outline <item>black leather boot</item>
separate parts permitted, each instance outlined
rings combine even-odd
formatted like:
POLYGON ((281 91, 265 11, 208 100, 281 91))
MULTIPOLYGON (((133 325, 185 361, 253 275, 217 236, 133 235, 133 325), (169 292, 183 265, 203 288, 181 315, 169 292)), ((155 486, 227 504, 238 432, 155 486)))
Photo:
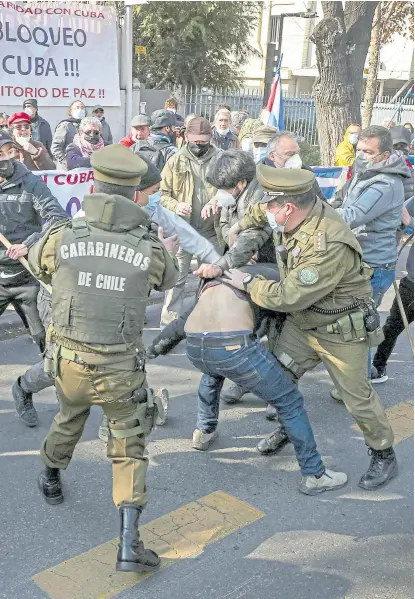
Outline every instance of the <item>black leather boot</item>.
POLYGON ((32 397, 32 393, 29 393, 24 390, 21 385, 21 377, 19 377, 12 387, 12 395, 14 400, 16 412, 22 421, 29 427, 35 427, 38 423, 38 416, 33 404, 32 397))
POLYGON ((153 571, 159 568, 161 561, 159 557, 154 551, 144 548, 143 542, 139 539, 138 524, 141 511, 139 507, 134 505, 121 505, 119 509, 120 515, 120 540, 117 557, 116 570, 118 571, 131 572, 153 571))
POLYGON ((261 439, 257 445, 257 449, 262 455, 266 455, 273 454, 278 452, 286 445, 291 442, 290 441, 285 431, 284 427, 281 424, 270 436, 264 439, 261 439))
POLYGON ((384 450, 376 450, 369 448, 368 453, 371 457, 371 461, 368 470, 361 478, 358 486, 366 490, 373 490, 380 487, 397 475, 398 471, 398 466, 395 453, 392 447, 384 450))
POLYGON ((60 470, 56 468, 52 468, 46 467, 45 470, 40 473, 38 477, 38 487, 42 494, 46 502, 50 505, 56 505, 61 503, 65 500, 63 495, 60 478, 60 470))

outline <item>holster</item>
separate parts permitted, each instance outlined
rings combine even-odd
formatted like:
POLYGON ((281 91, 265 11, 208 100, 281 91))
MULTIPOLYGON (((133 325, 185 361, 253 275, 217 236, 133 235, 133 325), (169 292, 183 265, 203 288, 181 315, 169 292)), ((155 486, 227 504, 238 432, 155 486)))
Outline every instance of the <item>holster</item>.
POLYGON ((157 418, 160 414, 160 417, 165 413, 160 398, 156 395, 154 395, 153 390, 149 388, 139 388, 134 392, 133 401, 136 405, 136 415, 145 436, 149 435, 155 427, 157 418))
POLYGON ((338 319, 337 319, 335 324, 327 326, 328 332, 339 333, 343 341, 348 342, 360 342, 367 339, 367 333, 364 324, 364 319, 363 314, 359 309, 359 311, 348 313, 343 315, 338 319))

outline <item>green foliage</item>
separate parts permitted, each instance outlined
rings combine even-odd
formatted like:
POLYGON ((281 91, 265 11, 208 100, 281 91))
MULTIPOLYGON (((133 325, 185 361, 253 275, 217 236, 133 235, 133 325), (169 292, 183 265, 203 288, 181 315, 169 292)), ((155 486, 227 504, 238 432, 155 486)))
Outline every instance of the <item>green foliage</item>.
POLYGON ((391 42, 395 34, 398 33, 411 40, 414 40, 414 5, 413 1, 404 1, 400 0, 395 2, 387 1, 381 2, 381 21, 382 27, 381 42, 381 46, 391 42))
POLYGON ((311 166, 320 166, 321 164, 320 150, 319 146, 314 146, 310 144, 306 141, 299 142, 300 151, 300 155, 304 164, 311 166))
POLYGON ((261 3, 245 1, 157 2, 152 1, 140 6, 134 16, 134 44, 147 46, 147 54, 138 56, 135 62, 135 74, 150 88, 158 88, 180 86, 237 87, 241 72, 240 68, 256 50, 249 43, 250 34, 256 27, 261 3))

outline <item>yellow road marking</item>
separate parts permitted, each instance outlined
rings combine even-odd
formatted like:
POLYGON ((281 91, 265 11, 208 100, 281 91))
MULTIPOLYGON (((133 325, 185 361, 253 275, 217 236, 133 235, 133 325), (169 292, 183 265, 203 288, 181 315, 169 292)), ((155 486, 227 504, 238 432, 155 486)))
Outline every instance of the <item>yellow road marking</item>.
MULTIPOLYGON (((243 527, 264 517, 264 513, 249 505, 222 491, 216 491, 140 527, 140 534, 147 548, 155 550, 162 558, 162 567, 170 565, 180 559, 193 557, 201 553, 207 545, 217 541, 243 527)), ((122 591, 135 585, 154 573, 123 573, 115 571, 115 565, 118 539, 114 539, 104 544, 33 576, 33 581, 53 599, 107 599, 116 595, 122 591)))
MULTIPOLYGON (((404 440, 410 437, 414 434, 414 406, 413 402, 407 402, 398 404, 391 408, 385 409, 393 430, 395 438, 395 445, 404 440)), ((360 430, 356 423, 351 427, 355 430, 360 430)))

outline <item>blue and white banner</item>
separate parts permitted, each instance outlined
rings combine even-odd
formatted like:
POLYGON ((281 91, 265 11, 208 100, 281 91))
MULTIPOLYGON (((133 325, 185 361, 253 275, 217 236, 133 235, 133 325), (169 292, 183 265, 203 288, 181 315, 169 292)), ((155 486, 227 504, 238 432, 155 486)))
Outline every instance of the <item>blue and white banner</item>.
POLYGON ((332 201, 338 189, 340 189, 346 182, 349 171, 349 167, 311 167, 314 173, 317 181, 324 196, 328 202, 332 201))

